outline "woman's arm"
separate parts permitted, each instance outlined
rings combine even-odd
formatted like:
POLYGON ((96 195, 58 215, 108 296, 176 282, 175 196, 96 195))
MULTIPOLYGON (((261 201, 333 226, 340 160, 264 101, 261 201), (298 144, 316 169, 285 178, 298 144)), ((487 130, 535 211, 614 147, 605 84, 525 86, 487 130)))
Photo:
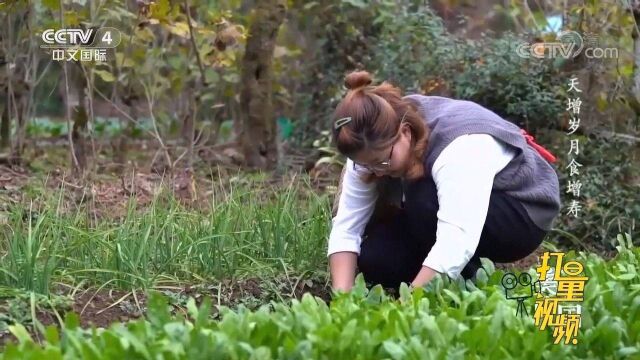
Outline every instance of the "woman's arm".
POLYGON ((378 195, 374 181, 369 184, 364 183, 360 177, 362 173, 353 169, 353 161, 347 159, 339 200, 337 212, 333 218, 331 231, 328 242, 328 255, 333 287, 348 291, 352 288, 355 275, 355 268, 357 264, 357 257, 360 253, 361 237, 365 227, 373 212, 378 195))
POLYGON ((329 258, 329 262, 331 273, 332 286, 335 290, 350 291, 354 284, 355 272, 358 254, 353 252, 339 252, 332 254, 329 258))
POLYGON ((427 266, 423 265, 420 271, 412 282, 411 285, 413 287, 417 287, 422 286, 430 282, 435 275, 439 273, 433 269, 427 266))
POLYGON ((467 134, 457 138, 448 145, 437 158, 432 170, 432 175, 437 187, 439 208, 437 213, 438 219, 435 243, 425 260, 422 269, 414 281, 414 286, 422 286, 428 282, 438 273, 445 273, 453 278, 457 277, 476 251, 487 214, 491 192, 495 175, 506 166, 515 154, 514 150, 488 134, 467 134))

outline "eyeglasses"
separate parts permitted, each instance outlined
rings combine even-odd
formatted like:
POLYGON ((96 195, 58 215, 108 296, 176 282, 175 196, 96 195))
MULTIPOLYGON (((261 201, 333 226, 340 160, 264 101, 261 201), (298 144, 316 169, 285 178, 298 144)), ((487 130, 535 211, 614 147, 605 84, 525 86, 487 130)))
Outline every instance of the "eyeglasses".
POLYGON ((391 161, 394 145, 396 144, 392 145, 390 153, 387 161, 383 161, 373 165, 364 165, 358 164, 355 162, 353 162, 354 168, 354 170, 357 170, 357 167, 362 167, 370 171, 385 171, 389 169, 391 165, 391 161))
MULTIPOLYGON (((380 162, 376 164, 372 165, 365 165, 357 164, 354 160, 353 164, 354 170, 357 170, 357 167, 362 167, 372 172, 375 171, 385 171, 389 169, 391 165, 391 161, 394 147, 396 143, 394 143, 391 148, 388 160, 380 162)), ((405 112, 401 120, 398 130, 399 131, 401 126, 404 121, 407 112, 405 112)))

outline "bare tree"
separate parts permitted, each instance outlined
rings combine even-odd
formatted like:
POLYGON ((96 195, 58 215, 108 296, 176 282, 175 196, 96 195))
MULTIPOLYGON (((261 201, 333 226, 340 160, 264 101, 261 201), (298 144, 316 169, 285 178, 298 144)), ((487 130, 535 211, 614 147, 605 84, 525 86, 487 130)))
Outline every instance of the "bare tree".
POLYGON ((5 32, 0 37, 0 85, 0 95, 3 99, 2 114, 0 118, 0 149, 10 147, 10 153, 7 157, 1 156, 0 161, 19 162, 22 158, 25 142, 26 126, 33 103, 29 100, 33 97, 34 68, 37 64, 34 47, 30 40, 32 29, 31 18, 30 14, 32 9, 29 3, 13 3, 2 15, 0 25, 5 32), (15 121, 15 135, 12 139, 11 133, 12 121, 15 121))

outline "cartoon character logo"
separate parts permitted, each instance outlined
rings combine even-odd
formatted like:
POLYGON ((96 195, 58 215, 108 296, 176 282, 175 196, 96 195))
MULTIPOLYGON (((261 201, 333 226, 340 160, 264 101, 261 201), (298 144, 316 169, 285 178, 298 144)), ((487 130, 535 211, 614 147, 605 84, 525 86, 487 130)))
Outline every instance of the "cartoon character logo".
POLYGON ((532 277, 527 273, 522 273, 518 276, 510 272, 504 274, 501 281, 505 291, 505 295, 507 299, 515 300, 518 302, 516 316, 519 314, 523 317, 523 313, 529 315, 524 304, 525 299, 533 297, 534 293, 540 293, 541 284, 539 280, 532 282, 532 277))

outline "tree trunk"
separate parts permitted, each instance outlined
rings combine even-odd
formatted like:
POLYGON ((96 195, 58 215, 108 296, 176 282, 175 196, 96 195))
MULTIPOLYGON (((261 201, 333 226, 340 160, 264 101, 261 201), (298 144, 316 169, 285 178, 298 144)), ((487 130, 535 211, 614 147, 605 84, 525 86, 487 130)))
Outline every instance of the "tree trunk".
MULTIPOLYGON (((24 151, 26 132, 26 126, 30 101, 29 95, 31 84, 26 82, 28 64, 24 61, 17 61, 15 54, 26 54, 29 50, 20 39, 20 28, 27 26, 29 11, 28 7, 18 7, 10 8, 2 20, 7 27, 1 29, 5 31, 0 37, 0 45, 2 49, 0 56, 1 71, 0 80, 2 94, 6 99, 6 106, 2 116, 0 129, 2 145, 11 147, 9 158, 10 162, 20 162, 24 151), (11 126, 14 121, 16 131, 12 138, 11 126)), ((31 55, 29 51, 27 58, 31 55)))
POLYGON ((277 162, 277 131, 272 102, 272 61, 278 29, 283 21, 286 11, 286 6, 284 0, 267 0, 258 2, 256 8, 255 19, 250 26, 246 49, 242 63, 242 73, 241 80, 242 88, 240 96, 241 118, 241 132, 238 136, 246 163, 250 167, 265 169, 274 169, 277 162))
POLYGON ((5 94, 3 97, 4 103, 0 120, 0 151, 7 149, 10 145, 10 130, 9 107, 9 101, 6 101, 8 97, 5 94))
POLYGON ((80 174, 84 173, 87 167, 87 155, 86 132, 88 120, 88 114, 84 103, 81 99, 81 103, 74 108, 73 117, 73 124, 72 137, 74 154, 77 161, 77 165, 74 169, 80 174))
MULTIPOLYGON (((2 35, 4 31, 0 31, 0 100, 3 106, 1 115, 0 116, 0 151, 7 148, 10 144, 10 137, 9 139, 10 131, 9 104, 6 65, 7 67, 7 59, 4 50, 7 45, 5 43, 5 35, 2 35)), ((0 21, 4 23, 4 22, 8 21, 8 15, 5 14, 0 17, 0 21)))
POLYGON ((64 75, 69 77, 65 79, 66 85, 66 100, 67 114, 70 118, 71 126, 69 137, 72 168, 77 175, 81 175, 85 172, 87 164, 87 157, 86 134, 88 119, 88 113, 86 109, 86 98, 85 94, 86 84, 86 80, 80 68, 80 64, 69 63, 69 73, 64 75), (69 92, 69 82, 77 92, 75 96, 69 92))
MULTIPOLYGON (((115 152, 114 157, 115 162, 118 166, 117 172, 124 175, 127 162, 127 157, 129 145, 129 139, 133 137, 135 123, 124 118, 120 115, 119 120, 122 131, 119 134, 115 142, 116 145, 114 149, 115 152)), ((129 96, 123 98, 122 102, 126 105, 129 110, 129 114, 132 119, 138 120, 139 116, 137 102, 129 96)))
POLYGON ((15 109, 15 113, 13 113, 16 119, 16 132, 13 144, 11 156, 13 162, 18 162, 22 161, 22 156, 25 148, 26 132, 26 115, 28 104, 28 99, 26 94, 28 93, 27 85, 22 82, 13 88, 15 101, 15 105, 12 101, 8 101, 8 105, 10 108, 9 114, 12 114, 11 110, 15 109))
MULTIPOLYGON (((636 26, 632 31, 633 44, 634 54, 634 73, 633 77, 634 79, 633 92, 636 99, 640 99, 640 34, 637 33, 636 26)), ((635 0, 631 2, 632 12, 636 24, 640 23, 640 1, 635 0)))

